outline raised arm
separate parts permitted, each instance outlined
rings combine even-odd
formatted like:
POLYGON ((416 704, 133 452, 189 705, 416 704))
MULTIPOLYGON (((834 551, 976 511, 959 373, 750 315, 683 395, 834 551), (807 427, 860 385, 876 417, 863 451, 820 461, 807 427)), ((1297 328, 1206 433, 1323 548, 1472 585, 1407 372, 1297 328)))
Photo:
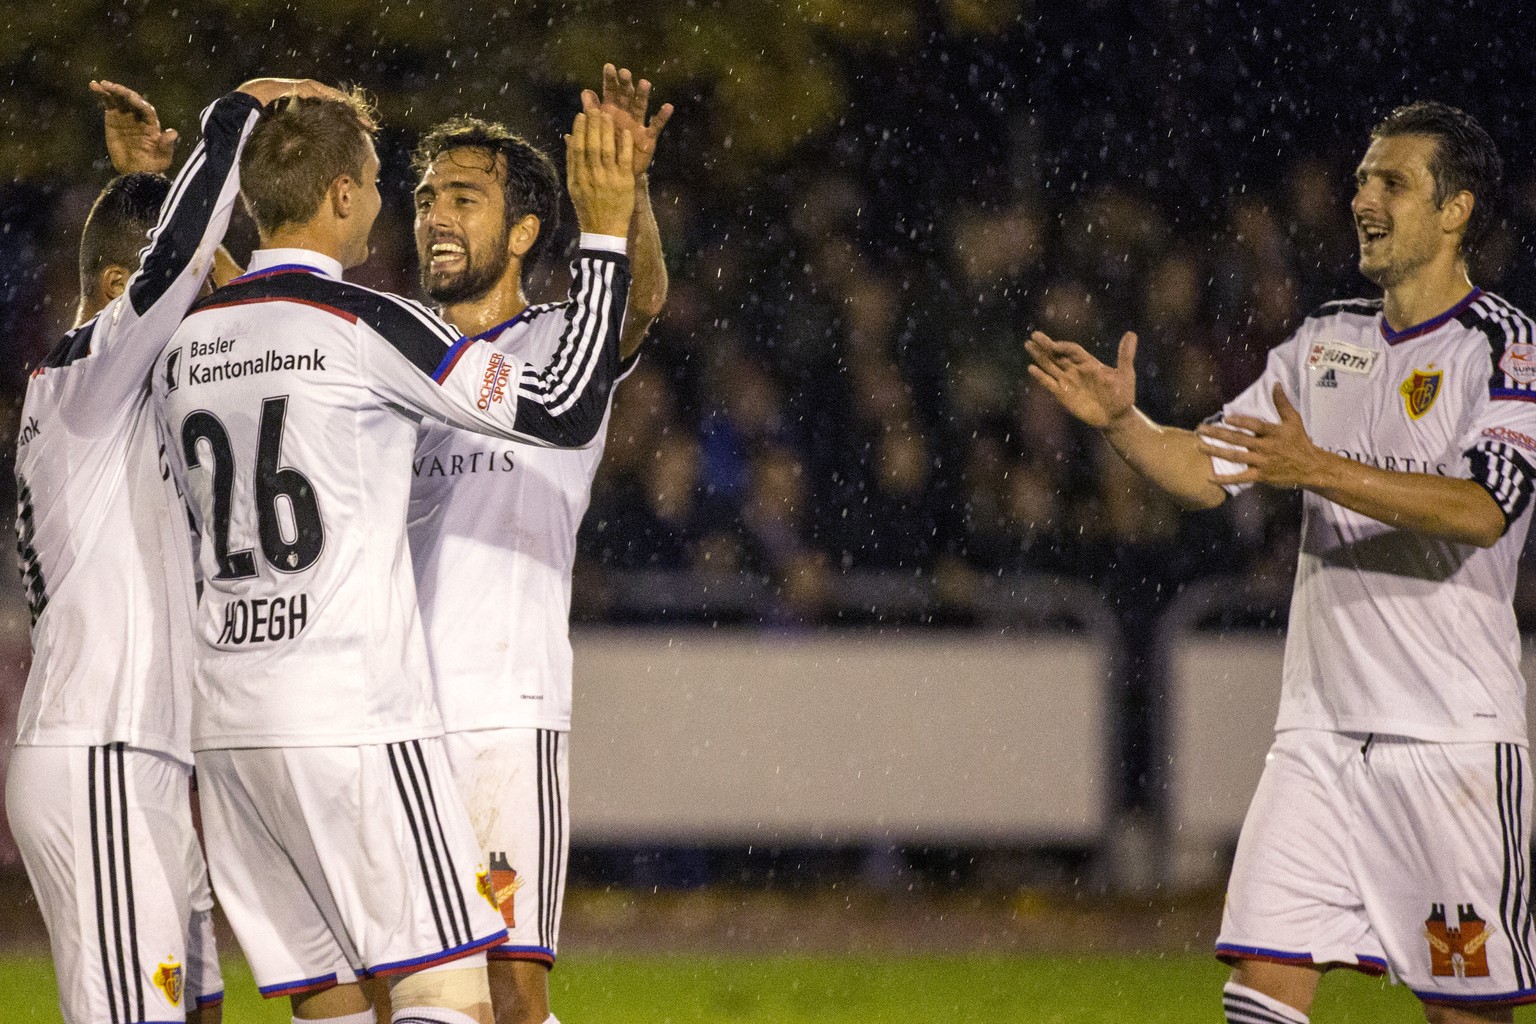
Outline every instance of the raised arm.
POLYGON ((630 135, 616 130, 612 118, 601 113, 577 115, 567 142, 567 166, 571 194, 582 229, 582 248, 575 263, 573 293, 580 297, 567 308, 567 328, 550 361, 542 367, 525 365, 486 342, 460 337, 435 315, 411 301, 386 296, 388 323, 364 314, 378 341, 367 349, 375 383, 385 397, 403 407, 465 429, 551 447, 583 447, 595 441, 620 364, 619 342, 629 284, 628 256, 622 232, 632 213, 634 182, 630 135))
POLYGON ((1134 362, 1137 340, 1135 333, 1127 332, 1120 341, 1118 360, 1114 367, 1107 366, 1074 342, 1054 340, 1037 330, 1025 344, 1033 363, 1028 370, 1073 416, 1099 431, 1123 459, 1185 507, 1195 509, 1216 507, 1226 499, 1226 492, 1214 479, 1211 458, 1202 451, 1200 439, 1192 432, 1155 423, 1135 406, 1135 381, 1134 362))
POLYGON ((90 82, 89 87, 104 108, 104 130, 106 146, 114 169, 118 174, 143 173, 165 174, 171 166, 178 134, 174 129, 162 129, 156 109, 139 93, 126 86, 104 80, 90 82))
POLYGON ((627 361, 638 351, 648 328, 665 306, 669 283, 658 225, 650 201, 648 173, 661 132, 675 111, 671 104, 663 104, 653 116, 649 116, 651 83, 643 78, 637 83, 628 69, 616 69, 612 63, 604 65, 601 100, 591 89, 582 92, 583 109, 588 115, 600 110, 611 115, 618 130, 629 130, 634 141, 635 201, 627 235, 633 277, 621 344, 621 357, 627 361))

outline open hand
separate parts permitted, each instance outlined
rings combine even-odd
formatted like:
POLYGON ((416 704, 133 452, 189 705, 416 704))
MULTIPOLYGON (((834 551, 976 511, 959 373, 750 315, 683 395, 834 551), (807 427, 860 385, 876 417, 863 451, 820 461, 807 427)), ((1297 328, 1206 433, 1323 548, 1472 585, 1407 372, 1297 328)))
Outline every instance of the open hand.
POLYGON ((1132 332, 1125 333, 1120 340, 1117 365, 1109 367, 1074 342, 1053 340, 1041 331, 1035 331, 1024 345, 1034 364, 1028 367, 1029 374, 1047 389, 1069 413, 1089 426, 1104 430, 1133 409, 1135 401, 1135 375, 1133 365, 1138 337, 1132 332))
POLYGON ((641 78, 637 84, 630 70, 609 63, 604 65, 601 100, 593 90, 582 90, 583 111, 589 115, 601 111, 611 116, 617 129, 631 132, 634 149, 634 172, 637 177, 646 173, 652 161, 660 134, 674 112, 673 104, 664 104, 647 120, 652 84, 641 78))
POLYGON ((1311 442, 1299 413, 1289 401, 1282 386, 1276 383, 1271 393, 1280 420, 1272 422, 1241 415, 1228 416, 1221 423, 1200 425, 1197 429, 1200 450, 1210 456, 1248 467, 1239 473, 1212 476, 1212 482, 1219 484, 1261 483, 1280 488, 1306 487, 1317 482, 1321 465, 1329 455, 1311 442))
POLYGON ((114 169, 120 174, 143 172, 163 174, 170 168, 178 135, 174 129, 162 129, 155 107, 132 88, 109 81, 91 81, 89 87, 104 107, 104 125, 106 144, 114 169))
POLYGON ((623 237, 627 236, 635 201, 634 140, 630 130, 619 130, 610 114, 600 111, 592 114, 578 112, 566 141, 567 185, 581 231, 623 237))

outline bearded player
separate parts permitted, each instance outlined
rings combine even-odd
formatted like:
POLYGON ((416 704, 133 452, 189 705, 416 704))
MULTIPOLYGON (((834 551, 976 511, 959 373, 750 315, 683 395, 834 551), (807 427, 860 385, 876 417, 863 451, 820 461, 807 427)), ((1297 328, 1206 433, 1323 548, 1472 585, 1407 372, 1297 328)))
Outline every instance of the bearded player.
POLYGON ((1261 379, 1194 433, 1158 426, 1135 408, 1134 334, 1122 338, 1118 366, 1108 368, 1075 344, 1033 335, 1031 374, 1080 419, 1097 429, 1130 464, 1189 507, 1209 507, 1253 484, 1303 491, 1304 527, 1290 618, 1277 734, 1239 840, 1217 952, 1233 969, 1223 996, 1228 1021, 1249 1024, 1305 1023, 1320 975, 1333 966, 1398 976, 1420 997, 1429 1021, 1511 1021, 1514 1005, 1536 1001, 1528 875, 1531 802, 1520 641, 1511 605, 1517 562, 1528 530, 1536 460, 1536 328, 1523 313, 1469 282, 1466 256, 1490 223, 1503 164, 1490 137, 1469 115, 1442 104, 1422 101, 1394 111, 1376 127, 1357 170, 1353 212, 1363 274, 1383 290, 1382 298, 1328 303, 1271 353, 1261 379))
MULTIPOLYGON (((471 812, 509 933, 507 943, 488 951, 491 988, 498 1024, 552 1022, 546 974, 555 961, 567 852, 567 784, 572 665, 568 623, 576 537, 602 453, 602 436, 586 450, 560 451, 502 445, 454 428, 430 426, 418 446, 412 492, 410 536, 418 593, 454 777, 471 812)), ((575 289, 567 301, 531 306, 523 292, 527 274, 551 245, 557 222, 561 187, 547 156, 500 125, 464 118, 429 131, 418 146, 415 234, 424 290, 454 327, 525 361, 545 361, 565 335, 598 313, 588 295, 575 289)), ((649 201, 647 172, 659 135, 673 108, 665 104, 647 124, 650 83, 607 64, 601 98, 585 90, 584 109, 605 112, 633 136, 636 203, 628 238, 634 278, 619 344, 624 372, 632 365, 647 327, 661 310, 668 286, 658 230, 649 201)))

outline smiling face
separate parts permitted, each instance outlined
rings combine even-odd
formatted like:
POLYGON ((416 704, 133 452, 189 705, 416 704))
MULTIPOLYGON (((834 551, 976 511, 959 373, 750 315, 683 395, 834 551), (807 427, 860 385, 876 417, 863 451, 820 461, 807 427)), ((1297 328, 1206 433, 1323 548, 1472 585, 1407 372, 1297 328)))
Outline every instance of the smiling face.
POLYGON ((1356 195, 1351 203, 1360 250, 1359 268, 1364 275, 1383 289, 1399 286, 1438 258, 1448 255, 1455 259, 1464 222, 1446 208, 1451 204, 1435 204, 1435 179, 1429 168, 1438 144, 1433 137, 1421 135, 1396 135, 1375 138, 1356 170, 1356 195))
POLYGON ((464 147, 443 152, 426 171, 416 190, 414 232, 423 289, 437 303, 447 304, 479 298, 489 292, 508 271, 512 258, 504 189, 505 159, 480 148, 464 147))

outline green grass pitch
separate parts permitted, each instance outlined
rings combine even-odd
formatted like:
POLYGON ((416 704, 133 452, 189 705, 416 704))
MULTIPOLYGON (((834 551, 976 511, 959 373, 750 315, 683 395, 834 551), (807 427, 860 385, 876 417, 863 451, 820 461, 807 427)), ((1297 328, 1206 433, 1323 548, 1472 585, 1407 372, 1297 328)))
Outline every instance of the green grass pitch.
MULTIPOLYGON (((1207 956, 854 956, 658 955, 573 954, 563 958, 551 980, 554 1009, 569 1024, 608 1021, 647 1024, 875 1024, 931 1020, 962 1024, 1089 1024, 1130 1020, 1154 1024, 1220 1024, 1219 994, 1226 969, 1207 956)), ((1346 971, 1326 977, 1312 1017, 1328 1024, 1423 1020, 1417 1003, 1406 990, 1346 971)), ((57 1024, 54 983, 46 956, 0 958, 0 1019, 11 1024, 57 1024)), ((242 961, 227 963, 225 1020, 233 1024, 289 1024, 287 1000, 261 1001, 242 961)), ((1516 1020, 1536 1019, 1522 1011, 1516 1020)))

